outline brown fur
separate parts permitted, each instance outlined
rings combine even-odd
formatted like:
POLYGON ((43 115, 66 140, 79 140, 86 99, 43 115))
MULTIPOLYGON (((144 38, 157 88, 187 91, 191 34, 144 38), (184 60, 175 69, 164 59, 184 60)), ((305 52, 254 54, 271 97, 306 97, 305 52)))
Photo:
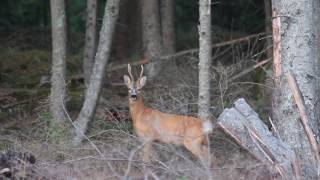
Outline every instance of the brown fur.
POLYGON ((145 106, 143 100, 143 98, 139 93, 135 99, 132 99, 130 93, 132 89, 136 88, 140 90, 145 83, 146 77, 142 77, 142 73, 135 85, 135 83, 132 78, 131 71, 131 67, 128 67, 129 72, 131 79, 125 75, 124 79, 126 84, 129 89, 129 104, 130 114, 133 121, 133 125, 136 133, 145 143, 144 148, 144 153, 143 160, 148 162, 150 157, 151 141, 159 141, 164 143, 183 144, 184 146, 201 160, 203 160, 208 157, 208 149, 207 145, 206 134, 203 129, 203 121, 195 117, 178 115, 165 113, 159 111, 145 106), (142 80, 140 79, 145 78, 142 80))

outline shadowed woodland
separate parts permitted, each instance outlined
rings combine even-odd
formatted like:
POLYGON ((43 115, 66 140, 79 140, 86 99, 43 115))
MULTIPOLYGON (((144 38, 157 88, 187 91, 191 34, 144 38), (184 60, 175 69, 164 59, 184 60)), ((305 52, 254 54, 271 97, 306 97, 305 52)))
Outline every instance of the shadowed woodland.
POLYGON ((320 0, 302 0, 297 2, 286 0, 228 0, 222 1, 202 0, 17 0, 4 0, 0 7, 0 179, 172 179, 177 180, 210 179, 320 179, 319 133, 320 111, 319 101, 320 19, 320 0))

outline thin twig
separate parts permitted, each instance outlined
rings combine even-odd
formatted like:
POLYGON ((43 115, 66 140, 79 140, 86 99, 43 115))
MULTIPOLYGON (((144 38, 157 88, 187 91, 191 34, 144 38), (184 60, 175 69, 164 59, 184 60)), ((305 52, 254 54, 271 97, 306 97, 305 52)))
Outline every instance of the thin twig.
POLYGON ((235 75, 228 79, 228 82, 234 81, 234 80, 239 78, 253 71, 259 67, 263 66, 269 62, 270 62, 271 59, 266 59, 264 60, 263 60, 252 66, 242 71, 236 75, 235 75))
POLYGON ((279 140, 280 138, 281 140, 280 135, 277 129, 272 120, 270 116, 268 118, 271 124, 272 128, 276 134, 276 135, 279 140))
MULTIPOLYGON (((77 128, 76 126, 73 122, 67 111, 63 102, 64 101, 60 101, 62 102, 62 107, 67 117, 67 118, 75 129, 77 131, 81 133, 81 134, 91 145, 98 153, 102 158, 104 160, 106 159, 104 155, 94 143, 83 133, 78 130, 78 126, 77 128)), ((110 169, 115 175, 116 176, 119 178, 121 177, 114 169, 110 163, 109 161, 106 161, 107 164, 110 169)), ((62 97, 61 98, 62 100, 62 97)))
MULTIPOLYGON (((81 135, 87 140, 98 153, 104 160, 105 158, 104 154, 99 150, 99 149, 86 135, 82 133, 81 135)), ((67 117, 67 118, 75 129, 76 129, 77 132, 78 130, 78 129, 73 122, 66 109, 63 103, 63 101, 60 102, 62 102, 62 106, 65 113, 67 117)))
POLYGON ((123 177, 123 179, 127 179, 127 177, 131 169, 131 166, 132 160, 137 151, 141 149, 146 143, 147 143, 149 142, 144 142, 139 146, 135 149, 136 150, 131 151, 130 155, 128 159, 128 164, 127 168, 123 177))

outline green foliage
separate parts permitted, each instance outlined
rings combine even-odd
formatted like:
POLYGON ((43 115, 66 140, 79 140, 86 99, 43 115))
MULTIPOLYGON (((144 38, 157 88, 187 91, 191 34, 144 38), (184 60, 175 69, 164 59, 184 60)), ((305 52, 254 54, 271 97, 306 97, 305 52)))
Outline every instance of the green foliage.
POLYGON ((0 30, 3 31, 11 31, 14 29, 21 29, 19 28, 38 26, 40 25, 45 26, 48 24, 48 19, 50 11, 49 10, 50 6, 49 0, 6 0, 1 2, 0 11, 0 30))
POLYGON ((224 1, 217 1, 215 5, 213 5, 213 11, 212 9, 213 17, 213 24, 228 28, 232 30, 240 31, 249 33, 253 33, 263 31, 264 25, 264 6, 262 0, 226 0, 224 1))
POLYGON ((6 49, 0 49, 0 60, 1 58, 0 67, 0 82, 10 83, 11 87, 24 85, 22 86, 31 85, 33 86, 39 82, 42 75, 47 75, 50 71, 49 52, 40 50, 21 51, 13 49, 9 49, 5 48, 6 49))
POLYGON ((184 176, 180 177, 175 180, 188 180, 188 178, 184 176))

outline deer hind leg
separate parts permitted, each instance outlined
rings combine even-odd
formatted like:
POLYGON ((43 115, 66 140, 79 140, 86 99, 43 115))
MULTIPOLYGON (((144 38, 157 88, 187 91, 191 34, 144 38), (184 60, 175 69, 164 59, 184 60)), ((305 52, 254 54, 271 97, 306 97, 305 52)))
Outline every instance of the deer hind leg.
POLYGON ((184 144, 186 148, 199 158, 202 163, 207 160, 208 160, 208 156, 209 156, 208 152, 208 148, 207 146, 203 144, 203 138, 196 138, 191 140, 189 139, 184 141, 184 144))

